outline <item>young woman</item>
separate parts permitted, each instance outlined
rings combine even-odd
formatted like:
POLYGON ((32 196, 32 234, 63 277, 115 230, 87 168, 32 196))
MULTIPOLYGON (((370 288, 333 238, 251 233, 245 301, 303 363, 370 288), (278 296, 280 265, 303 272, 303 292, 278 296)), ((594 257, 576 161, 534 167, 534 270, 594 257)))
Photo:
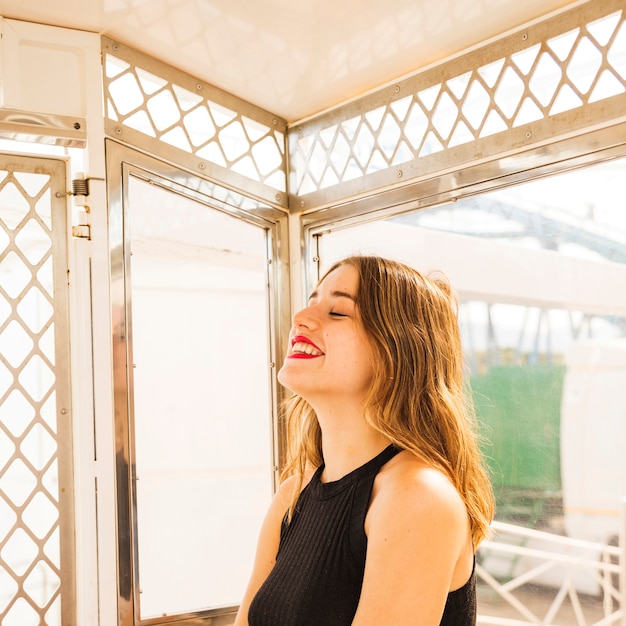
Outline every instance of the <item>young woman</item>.
POLYGON ((476 621, 474 552, 487 533, 494 509, 491 487, 481 459, 463 386, 462 357, 454 296, 445 280, 425 277, 411 267, 379 257, 354 256, 335 264, 319 282, 306 307, 294 316, 289 350, 278 376, 281 383, 295 393, 286 410, 289 450, 284 479, 271 505, 262 528, 252 575, 235 622, 238 626, 470 626, 476 621))

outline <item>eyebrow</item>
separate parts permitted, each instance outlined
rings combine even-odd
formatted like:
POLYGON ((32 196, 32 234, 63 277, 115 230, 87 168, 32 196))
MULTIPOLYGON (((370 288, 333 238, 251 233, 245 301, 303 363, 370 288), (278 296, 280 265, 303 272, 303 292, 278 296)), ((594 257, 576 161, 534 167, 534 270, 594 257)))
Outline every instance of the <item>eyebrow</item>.
MULTIPOLYGON (((330 296, 342 298, 346 298, 352 301, 356 304, 357 302, 356 297, 351 294, 350 293, 338 290, 330 292, 330 296)), ((309 295, 309 300, 317 296, 318 294, 317 290, 315 290, 309 295)))

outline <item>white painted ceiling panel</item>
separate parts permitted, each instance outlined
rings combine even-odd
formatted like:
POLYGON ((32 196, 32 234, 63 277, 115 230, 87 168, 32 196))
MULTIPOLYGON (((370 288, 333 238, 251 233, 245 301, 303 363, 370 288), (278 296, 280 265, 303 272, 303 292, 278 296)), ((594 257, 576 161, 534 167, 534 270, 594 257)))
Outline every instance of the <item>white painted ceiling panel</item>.
POLYGON ((292 122, 303 119, 500 35, 523 24, 539 19, 555 11, 582 3, 566 0, 0 0, 0 16, 79 29, 104 34, 183 70, 292 122))

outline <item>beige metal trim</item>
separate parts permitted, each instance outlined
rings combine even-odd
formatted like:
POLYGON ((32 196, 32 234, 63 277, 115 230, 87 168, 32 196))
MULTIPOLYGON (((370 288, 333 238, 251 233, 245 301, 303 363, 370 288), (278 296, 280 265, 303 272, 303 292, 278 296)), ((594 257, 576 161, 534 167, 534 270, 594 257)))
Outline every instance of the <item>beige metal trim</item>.
POLYGON ((86 144, 86 122, 83 118, 27 112, 12 109, 0 108, 0 137, 13 140, 35 142, 41 144, 63 146, 75 148, 84 148, 86 144))
POLYGON ((547 145, 494 157, 491 161, 472 163, 456 170, 419 178, 410 184, 387 188, 359 198, 343 201, 322 210, 314 210, 303 214, 302 221, 305 228, 316 232, 334 227, 339 223, 346 225, 355 220, 361 222, 370 219, 378 219, 459 199, 468 196, 546 176, 605 160, 622 156, 626 153, 626 121, 607 128, 585 133, 547 145))

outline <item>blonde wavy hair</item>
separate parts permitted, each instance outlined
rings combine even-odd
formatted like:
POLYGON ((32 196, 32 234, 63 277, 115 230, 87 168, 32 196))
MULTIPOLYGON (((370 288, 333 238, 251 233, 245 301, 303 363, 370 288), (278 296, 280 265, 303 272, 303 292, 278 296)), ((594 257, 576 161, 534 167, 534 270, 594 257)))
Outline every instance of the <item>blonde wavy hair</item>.
MULTIPOLYGON (((472 404, 465 384, 464 367, 457 316, 457 299, 444 275, 425 276, 408 265, 376 256, 352 256, 333 265, 321 280, 339 266, 349 265, 357 269, 359 280, 356 300, 364 327, 372 345, 374 357, 374 376, 365 406, 367 422, 401 449, 408 450, 443 471, 451 480, 464 502, 468 512, 474 548, 487 536, 494 511, 493 491, 480 449, 472 404)), ((321 431, 313 408, 297 394, 285 402, 283 417, 286 429, 287 447, 282 479, 295 474, 297 486, 289 514, 291 519, 305 471, 322 465, 321 431)))

